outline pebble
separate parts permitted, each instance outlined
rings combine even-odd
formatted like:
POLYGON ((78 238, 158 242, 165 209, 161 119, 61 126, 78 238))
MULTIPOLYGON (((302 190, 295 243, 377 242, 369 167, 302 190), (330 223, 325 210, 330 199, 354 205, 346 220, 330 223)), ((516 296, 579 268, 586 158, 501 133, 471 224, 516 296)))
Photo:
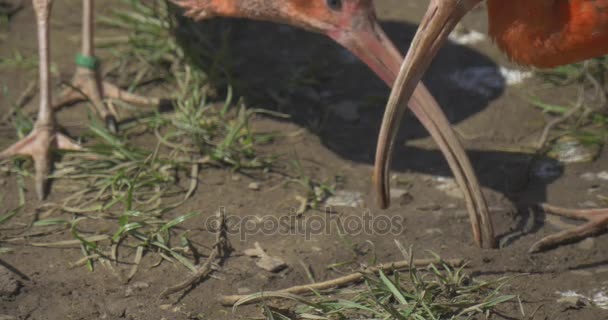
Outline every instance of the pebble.
POLYGON ((284 260, 278 257, 275 257, 268 255, 258 242, 255 242, 255 248, 247 249, 244 251, 245 255, 252 257, 256 257, 260 258, 256 262, 257 266, 267 271, 275 273, 287 268, 287 265, 284 260))
POLYGON ((108 301, 105 306, 106 311, 114 318, 116 319, 125 317, 127 310, 126 305, 120 300, 117 300, 113 301, 108 301))
POLYGON ((582 297, 578 296, 565 296, 558 299, 557 302, 561 304, 566 304, 576 308, 580 308, 585 306, 587 304, 585 300, 582 297))
POLYGON ((251 182, 248 186, 249 189, 252 190, 256 191, 260 190, 260 184, 256 182, 251 182))
POLYGON ((403 189, 392 188, 390 192, 390 195, 392 199, 397 199, 402 197, 408 194, 409 192, 409 190, 403 189))
POLYGON ((351 207, 353 208, 364 207, 364 202, 362 193, 355 191, 339 190, 325 200, 325 205, 331 207, 331 206, 338 207, 351 207))

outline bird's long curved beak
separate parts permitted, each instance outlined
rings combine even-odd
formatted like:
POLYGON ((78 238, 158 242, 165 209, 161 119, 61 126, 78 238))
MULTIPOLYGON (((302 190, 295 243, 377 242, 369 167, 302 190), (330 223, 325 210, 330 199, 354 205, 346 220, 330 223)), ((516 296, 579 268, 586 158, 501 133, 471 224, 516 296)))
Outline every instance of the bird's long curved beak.
POLYGON ((411 109, 433 137, 444 155, 465 197, 475 240, 479 246, 489 248, 497 245, 487 207, 476 176, 461 144, 452 131, 449 122, 433 97, 422 85, 420 80, 440 48, 454 27, 466 13, 478 4, 482 0, 432 0, 416 34, 394 84, 381 127, 377 148, 374 172, 374 183, 381 204, 388 204, 390 197, 389 172, 394 141, 408 102, 411 109))
POLYGON ((393 85, 403 58, 392 42, 387 36, 380 25, 372 17, 369 20, 361 22, 351 29, 346 31, 330 32, 329 36, 347 49, 365 63, 390 87, 393 85))
POLYGON ((454 134, 446 117, 436 101, 420 80, 434 56, 453 27, 467 11, 481 0, 433 0, 418 32, 406 59, 402 65, 402 56, 373 18, 359 24, 352 30, 328 35, 356 55, 393 89, 385 114, 379 139, 374 174, 374 183, 380 207, 387 208, 390 201, 389 174, 392 149, 399 124, 408 105, 412 111, 430 133, 445 156, 456 179, 463 191, 470 215, 474 239, 479 246, 492 247, 496 245, 487 207, 474 172, 462 146, 454 134), (451 2, 455 4, 452 8, 439 9, 438 2, 451 2))

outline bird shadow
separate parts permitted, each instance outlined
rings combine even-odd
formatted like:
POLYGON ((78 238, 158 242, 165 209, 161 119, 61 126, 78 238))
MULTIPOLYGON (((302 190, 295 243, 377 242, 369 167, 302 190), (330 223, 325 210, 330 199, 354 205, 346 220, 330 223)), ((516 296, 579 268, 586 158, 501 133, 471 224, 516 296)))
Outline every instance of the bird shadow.
MULTIPOLYGON (((381 121, 389 91, 385 84, 362 63, 344 49, 326 37, 287 26, 237 19, 216 19, 196 24, 177 15, 176 37, 195 63, 209 69, 209 57, 214 57, 212 64, 222 66, 221 78, 235 88, 237 95, 244 97, 249 104, 289 114, 289 120, 317 134, 326 147, 344 159, 372 165, 381 121), (204 35, 204 41, 193 40, 193 35, 204 35)), ((506 84, 499 67, 488 57, 468 47, 449 43, 440 52, 425 76, 424 82, 440 104, 451 123, 456 124, 485 110, 490 102, 503 94, 506 84)), ((543 160, 527 153, 467 150, 481 184, 503 194, 514 203, 521 203, 521 193, 526 190, 525 202, 543 202, 546 198, 546 186, 560 175, 538 180, 531 176, 532 167, 543 160)), ((392 167, 392 171, 403 172, 411 171, 442 176, 453 176, 441 153, 437 149, 429 150, 402 144, 396 148, 392 167)), ((389 21, 382 23, 382 27, 399 48, 401 52, 405 52, 415 33, 417 25, 389 21)), ((397 136, 398 142, 427 137, 428 133, 412 115, 407 115, 397 136)), ((537 222, 532 228, 526 228, 527 213, 523 212, 514 230, 507 231, 502 235, 510 241, 541 228, 537 222)))

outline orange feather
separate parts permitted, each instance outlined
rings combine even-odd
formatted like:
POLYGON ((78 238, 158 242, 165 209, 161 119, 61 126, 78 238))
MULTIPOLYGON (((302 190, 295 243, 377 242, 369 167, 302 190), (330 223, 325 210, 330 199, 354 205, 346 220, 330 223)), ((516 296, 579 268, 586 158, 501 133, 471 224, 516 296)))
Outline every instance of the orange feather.
POLYGON ((603 55, 608 53, 608 0, 488 0, 489 33, 498 45, 513 61, 522 64, 545 68, 571 63, 603 55))

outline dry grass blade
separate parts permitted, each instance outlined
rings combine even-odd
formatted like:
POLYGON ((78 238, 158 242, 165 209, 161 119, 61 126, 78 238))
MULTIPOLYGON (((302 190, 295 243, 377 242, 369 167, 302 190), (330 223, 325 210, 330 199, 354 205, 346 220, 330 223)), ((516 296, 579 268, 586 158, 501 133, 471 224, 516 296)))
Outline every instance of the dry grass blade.
POLYGON ((217 214, 219 223, 218 228, 216 231, 216 240, 211 253, 202 266, 198 267, 195 273, 186 280, 172 287, 166 288, 160 295, 161 298, 179 292, 197 284, 209 275, 213 270, 213 265, 225 258, 230 248, 227 237, 227 229, 224 210, 219 210, 217 214))
MULTIPOLYGON (((360 272, 356 272, 342 277, 322 282, 318 282, 311 284, 293 286, 289 288, 272 292, 267 292, 270 294, 279 293, 300 294, 341 287, 356 282, 363 280, 367 274, 377 273, 380 271, 392 273, 399 270, 411 268, 409 266, 425 266, 439 261, 436 259, 421 259, 419 260, 407 260, 381 264, 360 272)), ((256 299, 250 299, 250 295, 239 295, 223 296, 219 299, 222 304, 231 306, 237 304, 243 304, 243 300, 248 303, 260 301, 266 296, 262 294, 256 299)), ((463 263, 463 259, 453 259, 444 261, 448 264, 455 267, 460 267, 463 263)))

